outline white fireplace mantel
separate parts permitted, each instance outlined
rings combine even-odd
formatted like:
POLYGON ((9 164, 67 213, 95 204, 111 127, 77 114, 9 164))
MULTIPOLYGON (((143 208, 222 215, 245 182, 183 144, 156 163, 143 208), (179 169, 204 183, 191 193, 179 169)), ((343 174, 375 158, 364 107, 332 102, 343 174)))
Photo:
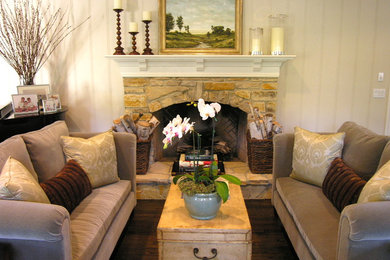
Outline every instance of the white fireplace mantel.
POLYGON ((111 59, 119 64, 122 77, 279 77, 281 65, 286 61, 294 59, 297 55, 277 55, 279 56, 265 55, 254 56, 248 55, 107 55, 106 58, 111 59))

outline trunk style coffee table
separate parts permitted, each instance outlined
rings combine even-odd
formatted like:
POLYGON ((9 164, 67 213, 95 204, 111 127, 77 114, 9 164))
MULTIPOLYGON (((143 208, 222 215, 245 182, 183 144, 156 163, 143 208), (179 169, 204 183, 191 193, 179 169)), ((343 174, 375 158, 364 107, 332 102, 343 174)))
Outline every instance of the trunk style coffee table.
POLYGON ((249 219, 240 186, 230 184, 230 199, 224 204, 222 204, 217 216, 211 220, 198 220, 191 218, 184 205, 184 201, 181 197, 181 192, 177 186, 172 184, 169 191, 157 229, 157 236, 159 247, 159 259, 184 259, 188 260, 193 259, 230 259, 235 260, 240 259, 251 259, 252 251, 252 233, 249 219))

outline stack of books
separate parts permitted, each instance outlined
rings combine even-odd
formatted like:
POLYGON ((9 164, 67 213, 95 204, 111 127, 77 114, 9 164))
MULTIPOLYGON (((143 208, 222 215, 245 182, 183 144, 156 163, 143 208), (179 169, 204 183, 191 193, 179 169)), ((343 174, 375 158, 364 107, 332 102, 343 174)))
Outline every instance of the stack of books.
MULTIPOLYGON (((179 164, 179 168, 180 172, 190 172, 194 170, 194 158, 195 160, 195 164, 197 164, 206 168, 210 166, 212 162, 212 158, 211 155, 202 154, 200 155, 186 154, 182 154, 180 155, 179 164)), ((214 162, 215 160, 218 164, 218 158, 216 154, 214 154, 214 162)))

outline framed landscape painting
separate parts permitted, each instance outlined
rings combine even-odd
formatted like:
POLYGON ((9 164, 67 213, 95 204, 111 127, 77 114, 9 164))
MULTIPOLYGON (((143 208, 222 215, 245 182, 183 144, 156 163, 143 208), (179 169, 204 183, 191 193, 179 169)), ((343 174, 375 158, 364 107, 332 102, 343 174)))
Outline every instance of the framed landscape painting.
POLYGON ((160 34, 160 54, 241 54, 242 26, 242 0, 159 0, 160 34))

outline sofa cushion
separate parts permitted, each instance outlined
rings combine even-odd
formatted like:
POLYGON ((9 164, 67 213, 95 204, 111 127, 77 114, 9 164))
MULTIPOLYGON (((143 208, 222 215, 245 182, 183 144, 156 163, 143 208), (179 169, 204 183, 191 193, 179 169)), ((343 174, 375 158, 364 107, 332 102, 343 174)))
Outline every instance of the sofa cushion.
POLYGON ((52 204, 60 205, 64 207, 71 213, 76 206, 87 196, 92 192, 91 184, 88 177, 85 172, 77 162, 73 160, 69 160, 66 164, 62 170, 54 177, 40 184, 42 188, 45 192, 49 199, 52 204))
POLYGON ((291 216, 294 220, 298 230, 316 259, 336 259, 336 252, 338 228, 340 213, 331 203, 322 192, 321 188, 316 186, 301 182, 289 177, 284 177, 276 179, 276 186, 279 194, 291 216))
POLYGON ((69 132, 66 123, 63 121, 57 121, 39 130, 30 132, 22 135, 23 140, 26 144, 31 160, 35 170, 38 175, 39 182, 45 181, 53 177, 64 167, 65 163, 65 158, 63 153, 61 144, 60 140, 60 136, 68 136, 69 132))
POLYGON ((384 150, 383 150, 377 169, 377 171, 385 164, 390 160, 390 140, 385 146, 384 150))
POLYGON ((93 188, 112 183, 119 180, 117 169, 117 163, 115 143, 112 132, 106 132, 87 139, 82 138, 70 137, 65 136, 61 138, 63 145, 63 150, 68 160, 72 159, 78 162, 83 169, 84 169, 90 180, 93 188))
POLYGON ((15 159, 22 163, 27 169, 34 177, 38 181, 38 177, 34 169, 28 152, 25 143, 20 135, 16 135, 16 136, 11 137, 0 143, 0 169, 2 169, 4 165, 10 156, 15 159))
POLYGON ((377 201, 386 201, 390 200, 390 160, 385 165, 374 174, 364 187, 359 197, 358 202, 359 203, 377 201))
POLYGON ((73 259, 91 259, 99 246, 106 232, 122 205, 129 195, 131 191, 131 182, 126 180, 120 180, 119 182, 93 189, 92 193, 83 200, 74 210, 71 215, 72 245, 72 249, 73 259))
POLYGON ((361 191, 366 183, 366 181, 364 180, 354 172, 352 168, 348 167, 341 158, 336 158, 332 163, 326 176, 323 183, 322 188, 324 194, 341 213, 345 206, 356 203, 359 197, 361 191))
POLYGON ((24 165, 15 159, 9 157, 2 169, 0 175, 0 199, 15 200, 45 203, 51 204, 45 193, 39 185, 39 184, 32 174, 30 173, 24 165))
POLYGON ((367 180, 374 174, 377 169, 380 158, 383 150, 390 137, 379 135, 373 132, 368 129, 353 122, 345 122, 337 131, 346 133, 342 157, 345 163, 353 169, 354 169, 356 173, 364 179, 367 180))
POLYGON ((343 147, 344 133, 328 134, 325 135, 311 132, 296 126, 294 132, 294 137, 293 158, 292 165, 293 169, 290 176, 298 180, 319 186, 321 186, 331 163, 334 159, 341 156, 342 149, 343 147))

